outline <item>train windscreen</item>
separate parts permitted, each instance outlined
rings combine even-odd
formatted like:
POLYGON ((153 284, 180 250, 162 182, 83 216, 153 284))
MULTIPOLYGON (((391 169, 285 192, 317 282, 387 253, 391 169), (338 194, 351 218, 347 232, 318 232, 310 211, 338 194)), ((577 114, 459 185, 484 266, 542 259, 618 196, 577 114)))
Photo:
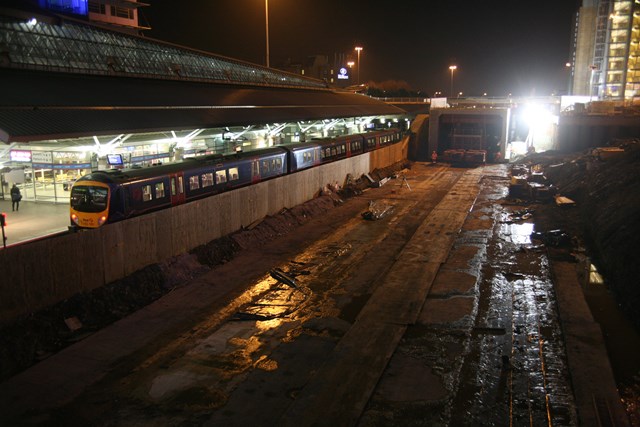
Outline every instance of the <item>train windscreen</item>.
POLYGON ((82 212, 91 212, 95 213, 104 211, 107 207, 108 195, 108 188, 89 186, 73 186, 70 199, 71 207, 77 211, 82 212))

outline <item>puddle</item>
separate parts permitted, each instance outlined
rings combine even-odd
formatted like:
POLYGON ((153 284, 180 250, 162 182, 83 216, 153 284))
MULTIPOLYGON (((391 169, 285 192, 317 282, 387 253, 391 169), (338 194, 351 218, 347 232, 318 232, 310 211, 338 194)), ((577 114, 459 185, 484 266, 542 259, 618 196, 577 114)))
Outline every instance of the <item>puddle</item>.
POLYGON ((496 222, 497 239, 490 240, 481 272, 478 302, 478 311, 469 341, 468 353, 460 374, 460 387, 451 411, 451 425, 577 425, 577 417, 556 306, 556 298, 548 267, 545 251, 532 250, 533 222, 505 220, 504 211, 496 210, 496 218, 502 220, 496 222))
POLYGON ((534 224, 525 222, 526 223, 515 224, 517 223, 509 224, 502 224, 501 226, 500 235, 507 241, 516 244, 531 244, 531 235, 534 230, 534 224))

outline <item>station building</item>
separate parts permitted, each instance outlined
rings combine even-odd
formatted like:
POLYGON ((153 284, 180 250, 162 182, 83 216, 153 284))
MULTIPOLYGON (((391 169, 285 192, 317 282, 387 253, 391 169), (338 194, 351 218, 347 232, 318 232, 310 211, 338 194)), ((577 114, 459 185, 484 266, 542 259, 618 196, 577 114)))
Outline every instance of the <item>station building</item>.
POLYGON ((148 167, 161 163, 178 161, 191 156, 228 153, 394 126, 406 129, 408 118, 402 109, 365 96, 331 89, 325 81, 183 47, 137 35, 137 8, 143 4, 134 2, 117 2, 128 10, 127 15, 109 2, 45 2, 50 8, 0 8, 0 86, 3 96, 0 100, 0 158, 1 198, 13 182, 18 184, 25 200, 68 203, 69 187, 76 179, 92 170, 105 168, 148 167))

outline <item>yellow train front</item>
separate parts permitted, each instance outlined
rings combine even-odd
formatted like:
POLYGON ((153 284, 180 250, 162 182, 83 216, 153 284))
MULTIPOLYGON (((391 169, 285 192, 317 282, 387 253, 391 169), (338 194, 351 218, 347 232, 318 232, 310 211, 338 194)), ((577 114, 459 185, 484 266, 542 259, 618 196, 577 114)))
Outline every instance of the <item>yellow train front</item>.
POLYGON ((71 224, 73 227, 86 228, 96 228, 106 223, 109 217, 109 212, 111 188, 107 183, 100 181, 94 179, 90 174, 79 179, 72 187, 70 201, 70 212, 71 224))

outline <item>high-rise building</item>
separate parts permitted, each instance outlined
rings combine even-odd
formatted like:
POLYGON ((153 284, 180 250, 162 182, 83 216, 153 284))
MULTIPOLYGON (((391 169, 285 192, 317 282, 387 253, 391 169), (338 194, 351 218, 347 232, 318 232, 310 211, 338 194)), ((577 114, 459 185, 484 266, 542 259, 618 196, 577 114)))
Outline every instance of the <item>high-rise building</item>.
POLYGON ((573 44, 572 94, 589 96, 599 100, 611 100, 640 101, 640 0, 583 0, 583 4, 576 15, 573 44))

